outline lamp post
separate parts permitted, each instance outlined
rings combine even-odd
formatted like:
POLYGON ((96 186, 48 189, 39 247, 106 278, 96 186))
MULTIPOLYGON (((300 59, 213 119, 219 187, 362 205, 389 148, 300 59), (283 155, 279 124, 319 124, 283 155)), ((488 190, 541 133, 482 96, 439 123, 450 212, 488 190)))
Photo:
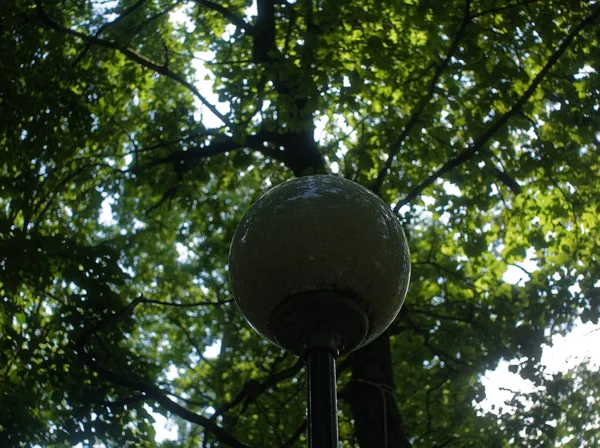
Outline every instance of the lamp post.
POLYGON ((397 315, 406 295, 410 274, 410 259, 407 242, 398 219, 381 199, 359 184, 334 176, 317 175, 290 180, 271 189, 250 207, 235 231, 229 255, 230 280, 232 293, 244 317, 260 335, 304 360, 307 366, 308 408, 308 441, 311 448, 337 448, 337 410, 335 360, 337 356, 351 352, 371 342, 386 329, 397 315))

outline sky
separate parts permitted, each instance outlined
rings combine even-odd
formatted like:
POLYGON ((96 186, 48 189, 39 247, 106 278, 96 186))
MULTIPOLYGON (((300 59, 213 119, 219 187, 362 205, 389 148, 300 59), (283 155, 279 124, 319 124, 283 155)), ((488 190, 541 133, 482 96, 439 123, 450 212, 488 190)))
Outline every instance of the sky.
MULTIPOLYGON (((600 346, 600 325, 586 324, 579 322, 567 336, 555 336, 552 340, 552 346, 546 346, 543 351, 542 362, 546 367, 548 374, 568 370, 586 359, 593 365, 600 368, 600 351, 593 348, 600 346)), ((486 398, 482 403, 475 405, 483 411, 501 407, 513 396, 513 391, 531 391, 533 387, 532 383, 523 379, 517 374, 509 372, 508 368, 511 363, 515 363, 519 360, 503 360, 495 370, 486 372, 481 379, 486 389, 486 398)), ((195 59, 193 65, 197 72, 197 80, 203 80, 196 83, 202 95, 222 112, 228 112, 228 104, 218 102, 218 96, 212 92, 212 74, 205 66, 201 60, 195 59)), ((147 407, 155 419, 156 441, 177 440, 177 428, 161 415, 153 412, 147 407)), ((222 124, 217 117, 201 105, 198 100, 196 118, 209 127, 216 127, 222 124)), ((528 281, 526 274, 516 266, 509 266, 503 278, 508 283, 515 284, 528 281)), ((111 203, 112 199, 108 197, 102 204, 101 222, 108 224, 112 222, 111 203)), ((534 272, 537 268, 530 253, 521 265, 527 272, 534 272)), ((204 357, 213 358, 219 353, 219 344, 217 343, 204 351, 204 357)), ((318 141, 324 136, 325 120, 319 120, 315 132, 315 137, 318 141)), ((185 12, 181 9, 171 15, 171 21, 185 23, 185 12)), ((206 60, 210 60, 212 56, 209 52, 195 54, 206 60)), ((248 18, 256 14, 256 10, 254 6, 246 11, 248 18)), ((233 30, 230 26, 227 31, 231 34, 233 30)), ((191 32, 192 25, 188 23, 188 28, 191 32)), ((340 121, 339 125, 343 127, 344 123, 340 121)), ((332 171, 337 172, 334 165, 332 171)), ((170 373, 176 376, 176 371, 170 373)), ((451 184, 446 187, 452 189, 451 184)), ((183 252, 179 256, 186 256, 183 252)))

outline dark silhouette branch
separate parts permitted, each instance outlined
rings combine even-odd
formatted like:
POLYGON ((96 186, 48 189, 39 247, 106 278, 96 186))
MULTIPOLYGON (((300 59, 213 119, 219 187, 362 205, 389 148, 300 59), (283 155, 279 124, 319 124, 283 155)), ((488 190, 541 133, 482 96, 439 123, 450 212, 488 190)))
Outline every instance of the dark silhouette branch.
POLYGON ((411 306, 410 312, 417 315, 423 315, 431 318, 448 321, 464 323, 478 328, 485 334, 488 339, 493 340, 493 337, 485 327, 484 325, 472 318, 457 316, 446 315, 434 312, 428 309, 426 310, 422 310, 412 307, 411 306))
POLYGON ((449 368, 454 371, 459 369, 459 365, 466 369, 470 369, 470 366, 465 362, 456 358, 440 348, 433 345, 430 340, 430 334, 427 330, 416 329, 415 333, 420 333, 424 340, 423 345, 428 348, 431 353, 436 356, 449 368))
POLYGON ((117 400, 113 401, 95 400, 90 400, 94 403, 102 407, 106 408, 110 408, 112 410, 121 409, 125 406, 147 401, 147 397, 142 394, 133 394, 133 395, 117 400))
POLYGON ((492 8, 473 14, 471 18, 477 18, 486 15, 497 14, 505 11, 510 9, 522 6, 541 2, 541 0, 526 0, 506 5, 505 6, 492 8))
POLYGON ((405 140, 418 122, 421 115, 433 96, 436 85, 448 66, 462 39, 465 35, 466 29, 470 22, 470 0, 466 0, 465 11, 460 25, 449 48, 443 61, 437 67, 429 83, 425 94, 421 99, 410 116, 399 137, 392 145, 386 161, 384 165, 380 170, 376 179, 371 189, 374 193, 378 194, 383 184, 385 177, 390 171, 393 162, 400 150, 405 140))
POLYGON ((73 30, 60 24, 49 17, 44 11, 40 1, 36 0, 36 9, 38 17, 44 25, 57 31, 83 40, 85 42, 90 44, 113 49, 119 52, 129 59, 159 74, 165 76, 183 86, 187 89, 197 98, 217 117, 227 126, 232 127, 231 122, 213 105, 204 98, 194 84, 190 82, 164 65, 159 64, 133 49, 124 46, 114 41, 103 39, 73 30))
POLYGON ((254 380, 250 380, 243 386, 241 390, 232 401, 224 405, 214 412, 210 419, 213 420, 222 415, 229 410, 243 403, 245 408, 259 397, 263 393, 269 389, 274 387, 280 382, 296 375, 302 368, 304 364, 302 360, 298 358, 298 361, 293 365, 268 377, 268 378, 261 382, 254 380))
POLYGON ((520 194, 522 191, 521 187, 515 179, 504 171, 503 171, 496 167, 494 167, 494 176, 503 184, 511 190, 512 190, 514 194, 520 194))
POLYGON ((301 425, 299 425, 295 432, 286 441, 282 446, 282 448, 286 448, 293 447, 302 434, 304 434, 307 428, 307 423, 306 418, 301 425))
MULTIPOLYGON (((210 143, 198 148, 191 148, 186 151, 177 151, 167 156, 150 162, 137 169, 136 172, 140 172, 151 167, 164 164, 172 164, 176 170, 182 172, 188 170, 194 163, 205 158, 244 148, 248 148, 262 153, 267 156, 283 162, 293 169, 294 163, 292 156, 283 151, 274 150, 273 146, 281 146, 286 136, 264 131, 246 137, 245 141, 238 141, 228 137, 224 139, 220 136, 210 143)), ((151 147, 142 149, 141 151, 145 150, 154 149, 163 146, 163 144, 158 144, 151 147)), ((164 146, 175 145, 179 141, 165 142, 164 146)))
POLYGON ((164 203, 168 203, 168 210, 170 210, 172 202, 176 196, 179 188, 179 184, 176 184, 167 188, 160 199, 143 213, 147 216, 153 212, 161 207, 164 203))
POLYGON ((190 345, 195 350, 198 357, 205 363, 212 368, 214 368, 214 364, 206 358, 203 354, 204 350, 200 348, 188 330, 180 320, 175 318, 171 318, 170 320, 184 335, 186 339, 190 345))
POLYGON ((142 299, 140 303, 147 304, 163 306, 176 307, 184 308, 188 307, 207 306, 219 306, 233 302, 233 299, 220 301, 204 301, 188 303, 183 303, 162 301, 146 299, 142 299))
POLYGON ((153 15, 149 16, 144 20, 138 24, 131 28, 123 31, 118 37, 120 38, 124 36, 131 36, 132 38, 138 33, 146 26, 155 20, 169 13, 177 7, 183 0, 179 0, 173 4, 169 6, 165 9, 153 15))
MULTIPOLYGON (((115 26, 123 20, 132 13, 134 12, 149 0, 138 0, 137 2, 128 8, 121 14, 113 20, 102 25, 97 31, 94 35, 94 37, 99 37, 101 33, 109 27, 115 26)), ((87 53, 91 47, 91 43, 87 43, 85 47, 76 59, 73 64, 74 66, 78 64, 81 60, 87 53)))
POLYGON ((104 329, 117 323, 131 313, 136 306, 143 302, 144 298, 140 296, 121 311, 107 317, 83 332, 75 342, 75 351, 85 364, 106 380, 141 393, 148 400, 155 401, 168 411, 187 421, 201 426, 213 434, 218 441, 234 448, 248 448, 248 446, 242 443, 211 420, 195 413, 168 398, 167 393, 162 390, 155 385, 147 382, 143 379, 135 378, 117 373, 104 366, 87 350, 86 345, 92 337, 104 329))
MULTIPOLYGON (((311 98, 316 98, 318 94, 314 88, 308 89, 298 89, 298 83, 297 79, 281 78, 286 68, 296 71, 299 76, 305 76, 309 79, 309 64, 306 63, 311 54, 310 45, 306 44, 306 51, 302 53, 303 70, 299 70, 292 62, 279 57, 276 39, 276 3, 271 0, 257 0, 257 15, 252 34, 253 40, 252 58, 255 63, 264 65, 268 72, 274 75, 273 83, 274 89, 280 97, 293 98, 286 101, 297 110, 299 126, 298 130, 279 132, 279 125, 275 122, 275 132, 261 131, 264 145, 260 148, 254 148, 281 162, 297 176, 326 172, 325 161, 314 139, 314 105, 310 102, 311 98)), ((257 107, 254 114, 260 111, 261 99, 261 92, 257 99, 257 107)), ((259 87, 266 81, 259 79, 259 87)))
POLYGON ((276 49, 275 38, 276 34, 275 17, 275 6, 273 0, 257 0, 257 18, 254 31, 253 52, 253 58, 255 63, 266 63, 271 61, 270 53, 276 49))
POLYGON ((430 404, 431 394, 441 388, 450 378, 452 371, 447 369, 445 374, 441 381, 436 385, 428 389, 427 388, 425 399, 425 411, 427 416, 426 423, 426 430, 425 434, 431 433, 431 419, 430 404))
MULTIPOLYGON (((512 190, 514 194, 521 194, 522 190, 521 187, 516 180, 505 171, 503 171, 497 167, 493 166, 494 174, 493 172, 494 177, 511 190, 512 190)), ((433 139, 450 149, 454 152, 458 152, 454 145, 432 134, 430 134, 433 139)), ((500 160, 496 157, 494 158, 500 162, 500 160)), ((492 155, 494 154, 490 151, 489 151, 492 155)))
MULTIPOLYGON (((212 156, 225 153, 236 149, 240 149, 245 146, 243 143, 237 142, 232 139, 225 140, 219 140, 202 147, 195 149, 190 149, 186 151, 178 151, 158 160, 152 162, 145 167, 161 164, 170 163, 174 165, 181 164, 206 158, 212 156)), ((248 146, 252 146, 250 143, 248 146)))
POLYGON ((152 161, 137 169, 136 173, 150 167, 163 164, 173 164, 176 170, 183 172, 192 167, 194 162, 212 156, 244 148, 260 152, 266 156, 283 163, 297 175, 301 175, 305 169, 312 168, 318 172, 324 169, 324 161, 316 146, 312 133, 307 132, 291 133, 279 133, 262 130, 257 133, 246 137, 245 141, 239 141, 229 137, 216 139, 209 144, 199 148, 188 149, 187 151, 178 151, 160 159, 152 161))
MULTIPOLYGON (((172 146, 179 145, 187 141, 198 138, 203 137, 219 135, 214 133, 209 130, 202 130, 204 131, 189 134, 176 139, 160 142, 153 145, 145 146, 141 148, 136 148, 132 151, 127 152, 122 155, 138 154, 172 146)), ((135 148, 138 144, 130 135, 126 134, 128 138, 134 146, 135 148)))
POLYGON ((329 143, 323 151, 327 154, 332 150, 338 147, 339 144, 346 141, 357 129, 358 127, 362 125, 367 118, 367 116, 365 116, 359 120, 353 128, 352 128, 346 133, 334 140, 329 143))
POLYGON ((475 140, 473 144, 461 153, 448 161, 437 170, 436 172, 429 176, 410 192, 405 198, 398 202, 394 208, 394 213, 398 213, 401 207, 408 204, 422 193, 425 189, 433 184, 436 180, 441 178, 455 168, 469 161, 481 153, 483 147, 500 129, 504 127, 511 118, 521 111, 521 109, 533 95, 540 84, 552 68, 566 51, 580 32, 585 28, 597 20, 600 15, 600 7, 597 7, 589 16, 571 29, 571 31, 548 60, 544 66, 534 79, 526 91, 509 110, 494 122, 480 137, 475 140))
POLYGON ((209 0, 194 0, 196 4, 197 4, 220 14, 228 20, 234 25, 238 28, 243 30, 250 35, 254 35, 255 31, 254 27, 243 20, 244 19, 233 12, 229 9, 221 5, 209 0))

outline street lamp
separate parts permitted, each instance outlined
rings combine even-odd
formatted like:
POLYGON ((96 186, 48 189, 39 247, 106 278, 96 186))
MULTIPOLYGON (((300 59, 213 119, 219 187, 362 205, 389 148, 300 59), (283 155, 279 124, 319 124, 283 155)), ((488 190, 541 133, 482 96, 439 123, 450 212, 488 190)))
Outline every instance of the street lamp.
POLYGON ((399 312, 407 291, 410 274, 410 258, 406 239, 398 219, 380 198, 357 183, 334 176, 317 175, 290 180, 271 189, 250 207, 235 231, 229 255, 229 267, 232 293, 244 317, 260 335, 304 360, 307 366, 308 386, 308 432, 309 448, 337 448, 337 414, 335 358, 364 346, 381 334, 391 323, 399 312))

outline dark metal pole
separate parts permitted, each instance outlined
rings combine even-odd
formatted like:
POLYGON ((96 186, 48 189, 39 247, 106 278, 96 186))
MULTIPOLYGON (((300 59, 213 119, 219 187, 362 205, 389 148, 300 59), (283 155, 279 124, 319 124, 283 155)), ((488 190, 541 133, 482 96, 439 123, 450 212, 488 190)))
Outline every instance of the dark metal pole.
POLYGON ((308 448, 337 448, 338 440, 336 377, 335 357, 331 350, 324 348, 312 348, 303 355, 307 366, 308 438, 308 448))

